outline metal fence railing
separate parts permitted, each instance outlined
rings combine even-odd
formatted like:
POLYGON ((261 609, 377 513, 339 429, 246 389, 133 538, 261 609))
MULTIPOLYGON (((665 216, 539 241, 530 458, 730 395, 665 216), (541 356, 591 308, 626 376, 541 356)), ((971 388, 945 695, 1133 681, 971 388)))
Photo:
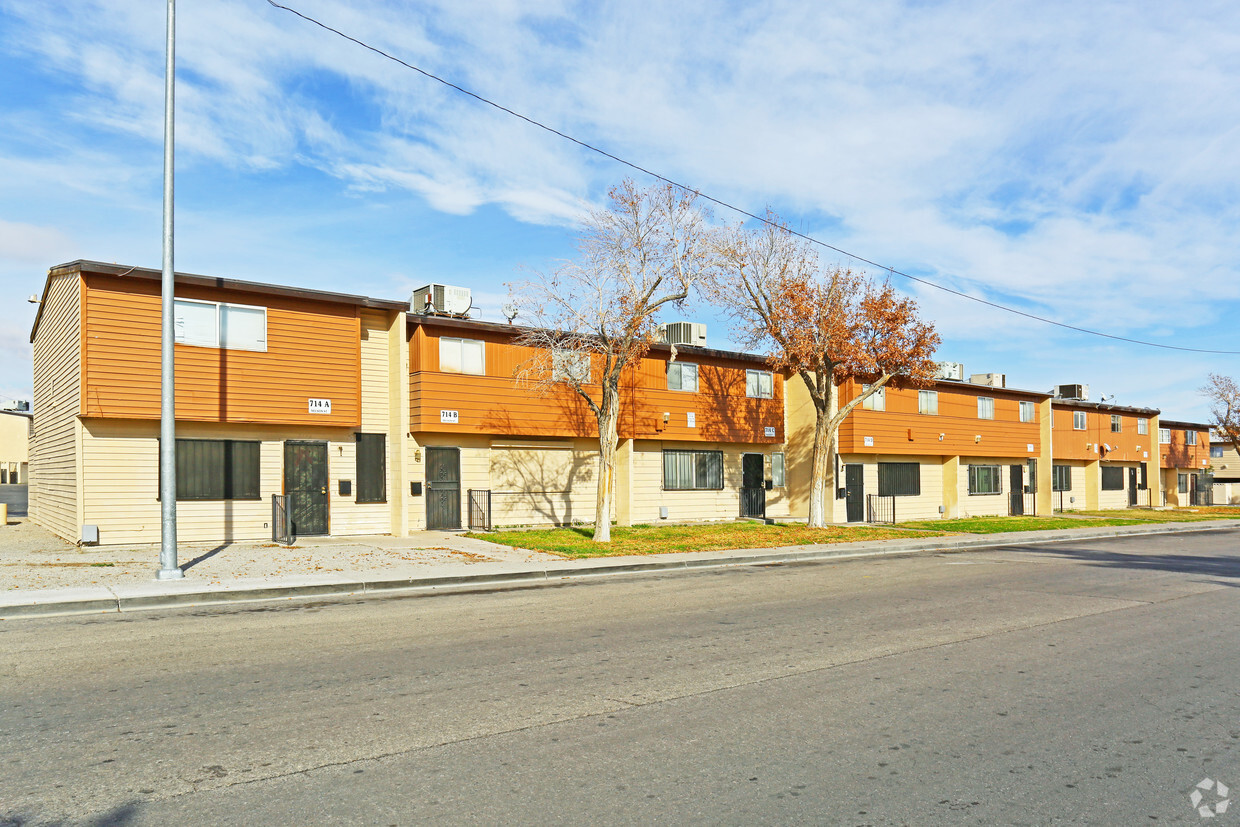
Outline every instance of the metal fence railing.
POLYGON ((764 488, 758 487, 741 487, 740 492, 740 516, 748 518, 765 518, 766 492, 764 488))
POLYGON ((272 516, 271 525, 273 542, 291 546, 295 539, 291 514, 288 507, 289 501, 289 495, 278 495, 272 494, 272 516))
POLYGON ((492 526, 491 499, 491 490, 484 490, 468 489, 468 523, 470 530, 491 530, 492 526))
POLYGON ((895 524, 895 495, 882 495, 870 494, 866 496, 867 508, 867 523, 882 523, 895 524))

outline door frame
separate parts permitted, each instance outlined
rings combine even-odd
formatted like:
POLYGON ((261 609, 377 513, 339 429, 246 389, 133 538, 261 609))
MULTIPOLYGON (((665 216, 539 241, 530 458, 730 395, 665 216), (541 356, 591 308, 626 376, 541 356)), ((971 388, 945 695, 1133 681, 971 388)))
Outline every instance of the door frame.
POLYGON ((741 456, 741 483, 739 487, 740 503, 740 513, 741 517, 760 518, 765 518, 765 483, 766 455, 759 452, 743 452, 741 456), (759 463, 758 486, 745 486, 745 464, 748 457, 757 457, 759 463), (758 506, 755 510, 761 512, 756 514, 745 514, 747 497, 751 505, 758 506))
POLYGON ((449 531, 462 529, 462 497, 461 448, 457 446, 425 446, 426 458, 425 491, 426 517, 426 524, 427 530, 449 531), (432 488, 432 480, 430 476, 430 456, 432 451, 440 451, 451 452, 455 455, 456 471, 457 504, 456 515, 456 527, 431 528, 432 488))
MULTIPOLYGON (((331 506, 330 445, 328 440, 312 439, 284 439, 282 443, 282 467, 281 490, 287 497, 290 493, 288 488, 290 467, 288 460, 288 445, 323 445, 324 488, 324 529, 322 533, 307 533, 297 529, 298 536, 331 536, 331 506)), ((289 502, 286 507, 291 510, 293 504, 289 502)))
POLYGON ((865 522, 865 498, 864 483, 865 467, 864 463, 844 463, 844 478, 846 513, 846 522, 865 522), (849 483, 850 469, 857 469, 858 484, 856 488, 856 499, 853 498, 853 490, 849 483), (859 515, 856 520, 852 518, 852 505, 854 501, 859 515))

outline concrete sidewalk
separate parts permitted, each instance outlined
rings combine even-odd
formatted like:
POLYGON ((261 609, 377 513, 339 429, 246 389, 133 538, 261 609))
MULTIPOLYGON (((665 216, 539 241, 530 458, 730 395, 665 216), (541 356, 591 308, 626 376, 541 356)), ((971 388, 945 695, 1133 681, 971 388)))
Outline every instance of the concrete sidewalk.
POLYGON ((131 611, 144 609, 201 606, 238 602, 374 596, 527 586, 600 575, 701 569, 720 566, 763 565, 989 548, 1036 543, 1077 541, 1126 536, 1240 529, 1240 519, 1201 522, 1020 532, 988 535, 955 535, 849 543, 568 560, 561 557, 499 545, 442 532, 423 532, 412 537, 305 538, 292 548, 263 543, 240 543, 209 547, 183 546, 179 556, 187 577, 178 581, 154 581, 158 558, 158 546, 93 549, 78 549, 53 538, 52 548, 22 550, 21 536, 27 545, 48 546, 36 526, 8 526, 0 540, 0 618, 131 611), (43 566, 59 575, 31 586, 14 585, 13 570, 24 565, 26 571, 43 566))

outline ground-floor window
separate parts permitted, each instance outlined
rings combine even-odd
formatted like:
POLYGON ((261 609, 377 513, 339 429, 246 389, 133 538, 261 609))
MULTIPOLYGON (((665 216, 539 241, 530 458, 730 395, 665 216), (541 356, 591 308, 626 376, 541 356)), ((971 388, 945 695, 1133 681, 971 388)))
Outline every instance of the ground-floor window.
POLYGON ((1102 490, 1124 490, 1124 469, 1121 467, 1102 467, 1102 490))
POLYGON ((1001 482, 1000 465, 969 465, 968 470, 968 491, 969 495, 980 494, 1001 494, 1001 482))
POLYGON ((356 503, 386 503, 386 435, 357 433, 356 438, 356 466, 357 484, 356 503))
POLYGON ((176 487, 178 500, 260 500, 260 441, 189 439, 176 439, 176 487))
POLYGON ((783 487, 785 484, 785 475, 784 454, 780 452, 771 453, 771 461, 772 483, 772 487, 783 487))
POLYGON ((916 462, 879 462, 878 467, 878 495, 883 496, 920 496, 920 464, 916 462))
POLYGON ((723 489, 723 455, 721 451, 681 450, 663 450, 664 490, 696 490, 700 489, 719 490, 723 489))
POLYGON ((1181 473, 1178 476, 1178 493, 1188 493, 1189 488, 1188 479, 1189 474, 1181 473))
POLYGON ((1071 491, 1071 467, 1063 465, 1053 465, 1052 491, 1071 491))

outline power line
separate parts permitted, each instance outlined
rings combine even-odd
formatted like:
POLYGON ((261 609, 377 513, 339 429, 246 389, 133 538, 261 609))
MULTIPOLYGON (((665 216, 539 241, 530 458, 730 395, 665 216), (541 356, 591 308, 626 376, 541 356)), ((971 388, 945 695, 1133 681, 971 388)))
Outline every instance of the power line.
POLYGON ((295 9, 267 0, 273 7, 286 11, 392 61, 478 101, 629 168, 698 196, 704 200, 759 222, 777 227, 811 243, 919 284, 971 301, 1036 321, 1077 332, 1132 344, 1177 351, 1223 355, 1240 355, 1240 351, 1202 349, 1156 343, 1107 333, 1073 325, 1024 311, 966 293, 876 262, 770 220, 625 159, 484 97, 328 25, 295 9))

